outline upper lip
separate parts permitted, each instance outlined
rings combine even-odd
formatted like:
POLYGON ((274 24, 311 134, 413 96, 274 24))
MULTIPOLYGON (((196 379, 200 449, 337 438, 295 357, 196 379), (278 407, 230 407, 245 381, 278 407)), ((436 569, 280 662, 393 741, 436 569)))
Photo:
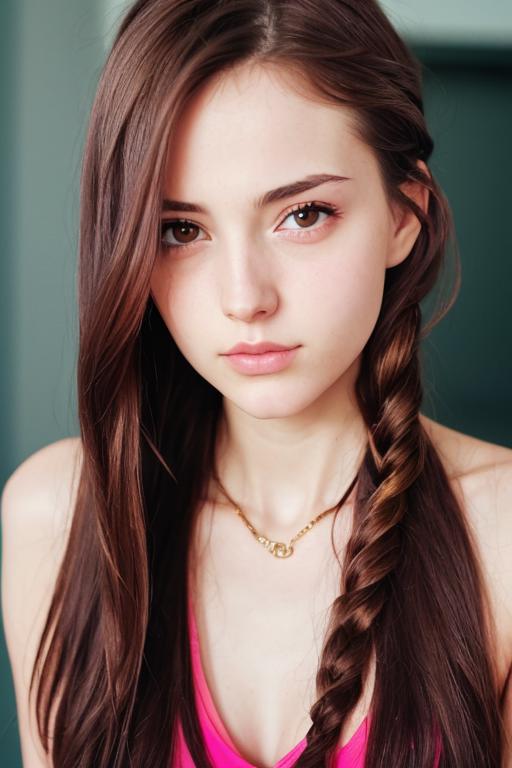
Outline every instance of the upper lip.
POLYGON ((239 343, 234 346, 225 353, 228 355, 241 353, 256 354, 260 354, 271 351, 279 351, 291 349, 295 347, 278 344, 268 341, 262 341, 254 344, 244 343, 239 343))

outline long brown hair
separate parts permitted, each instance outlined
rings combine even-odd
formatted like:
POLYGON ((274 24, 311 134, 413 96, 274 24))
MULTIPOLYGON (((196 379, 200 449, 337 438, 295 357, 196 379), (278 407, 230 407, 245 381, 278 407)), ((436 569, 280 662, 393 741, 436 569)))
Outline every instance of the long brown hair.
POLYGON ((313 723, 297 767, 318 768, 332 756, 343 724, 360 696, 373 649, 377 663, 365 768, 433 768, 436 733, 442 742, 441 767, 495 768, 500 765, 503 731, 494 655, 495 632, 475 544, 438 453, 418 418, 423 395, 419 343, 454 302, 460 282, 458 255, 453 292, 429 325, 423 324, 420 303, 438 283, 453 230, 448 204, 434 178, 421 167, 434 150, 424 119, 420 66, 374 0, 137 0, 123 18, 100 78, 89 124, 82 167, 79 257, 79 349, 77 381, 83 460, 71 531, 34 667, 31 696, 38 667, 37 714, 41 740, 58 768, 141 766, 169 766, 179 720, 196 766, 211 766, 202 738, 194 701, 187 623, 186 564, 193 519, 210 477, 222 397, 181 355, 150 296, 150 277, 160 244, 159 220, 168 142, 187 100, 213 76, 242 61, 272 62, 294 71, 318 98, 353 109, 361 136, 376 155, 389 199, 414 209, 422 227, 409 257, 387 270, 380 316, 364 350, 355 394, 368 430, 367 450, 359 468, 353 526, 316 678, 317 699, 310 712, 313 723), (430 190, 426 214, 398 188, 406 180, 418 181, 430 190))

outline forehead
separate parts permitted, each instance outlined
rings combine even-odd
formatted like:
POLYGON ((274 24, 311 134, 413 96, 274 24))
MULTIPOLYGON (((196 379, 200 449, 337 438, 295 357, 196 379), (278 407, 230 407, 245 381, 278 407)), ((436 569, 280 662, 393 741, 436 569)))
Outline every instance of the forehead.
POLYGON ((165 191, 174 196, 213 195, 229 188, 235 199, 254 198, 254 192, 310 174, 329 172, 353 177, 362 172, 376 173, 375 162, 371 149, 357 136, 354 114, 348 107, 329 103, 317 96, 299 72, 272 64, 244 63, 214 77, 190 100, 169 140, 165 191))

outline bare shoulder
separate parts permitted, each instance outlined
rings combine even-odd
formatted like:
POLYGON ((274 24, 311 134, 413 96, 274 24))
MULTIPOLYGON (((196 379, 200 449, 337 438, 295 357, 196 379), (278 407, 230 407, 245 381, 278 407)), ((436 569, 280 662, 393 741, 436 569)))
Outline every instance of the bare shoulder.
POLYGON ((483 440, 448 427, 425 416, 420 413, 420 420, 443 459, 450 477, 457 478, 471 478, 474 483, 478 482, 478 478, 484 481, 489 478, 489 474, 495 474, 496 470, 506 473, 512 468, 512 449, 504 446, 483 440))
POLYGON ((447 427, 420 414, 420 419, 437 450, 453 486, 467 513, 470 525, 474 526, 489 543, 493 540, 512 547, 512 518, 511 511, 512 489, 512 448, 486 441, 447 427), (498 539, 499 533, 504 534, 504 538, 498 539))
POLYGON ((27 520, 27 515, 32 523, 42 522, 57 529, 68 524, 67 518, 70 511, 70 502, 77 486, 82 458, 81 440, 77 437, 68 437, 47 445, 34 452, 17 467, 7 480, 2 493, 2 517, 13 517, 23 525, 27 520))
POLYGON ((468 435, 440 424, 422 415, 420 419, 441 457, 458 498, 461 502, 479 549, 479 553, 489 588, 498 632, 498 664, 503 682, 511 669, 512 661, 512 449, 468 435))
POLYGON ((468 522, 478 536, 484 554, 494 561, 495 566, 510 574, 510 587, 512 587, 512 449, 507 447, 483 440, 450 428, 421 415, 420 419, 440 455, 448 475, 468 517, 468 522))
POLYGON ((477 535, 484 555, 489 558, 488 566, 494 571, 499 567, 503 574, 510 573, 508 586, 512 588, 512 450, 507 447, 483 440, 450 428, 421 415, 420 419, 440 455, 448 475, 468 517, 468 522, 477 535))
POLYGON ((38 768, 49 765, 38 739, 34 736, 36 732, 32 710, 29 719, 28 690, 33 663, 67 541, 80 474, 82 455, 80 438, 72 437, 57 441, 38 450, 22 462, 9 477, 3 488, 1 500, 2 544, 2 617, 15 691, 23 764, 38 768))

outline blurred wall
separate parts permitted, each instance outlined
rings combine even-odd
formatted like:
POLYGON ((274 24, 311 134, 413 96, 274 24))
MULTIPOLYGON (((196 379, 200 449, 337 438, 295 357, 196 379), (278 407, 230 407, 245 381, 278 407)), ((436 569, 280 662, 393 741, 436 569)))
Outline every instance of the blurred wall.
POLYGON ((425 108, 435 147, 430 166, 450 201, 454 217, 462 267, 462 284, 456 304, 423 344, 426 398, 424 410, 436 420, 484 439, 512 446, 512 321, 509 310, 512 297, 512 231, 510 227, 510 213, 512 209, 512 154, 509 149, 512 132, 512 47, 434 46, 425 47, 418 45, 415 50, 424 63, 425 108))
POLYGON ((1 404, 3 422, 11 426, 1 431, 2 451, 5 462, 0 471, 0 481, 25 457, 43 444, 77 431, 73 373, 76 350, 75 294, 78 197, 81 151, 88 113, 104 55, 103 18, 94 0, 48 0, 44 4, 32 0, 9 0, 1 6, 5 21, 1 28, 7 44, 1 78, 8 137, 2 148, 7 157, 7 173, 1 184, 1 193, 8 206, 1 211, 9 221, 3 233, 8 239, 2 251, 2 289, 8 301, 8 321, 2 325, 2 385, 11 394, 1 404))
MULTIPOLYGON (((2 0, 0 7, 0 88, 2 97, 0 211, 0 425, 0 488, 14 468, 34 450, 59 438, 78 432, 74 387, 76 343, 75 294, 78 193, 81 149, 89 110, 103 58, 105 45, 103 9, 99 0, 2 0)), ((21 765, 13 690, 2 629, 0 639, 0 766, 10 768, 21 765)))
MULTIPOLYGON (((80 158, 89 109, 104 56, 126 2, 102 0, 4 0, 0 5, 0 87, 2 95, 0 213, 0 360, 0 487, 18 464, 39 447, 66 435, 77 434, 75 375, 77 326, 75 305, 76 255, 80 158)), ((427 115, 436 144, 431 166, 447 193, 454 211, 462 257, 463 281, 458 302, 424 345, 426 395, 424 412, 452 427, 489 440, 512 446, 512 421, 510 397, 512 326, 508 312, 512 279, 512 241, 508 225, 512 201, 507 179, 512 178, 510 143, 512 124, 512 6, 508 0, 493 0, 485 5, 476 0, 386 0, 383 4, 400 30, 411 40, 425 65, 425 96, 427 115)), ((3 638, 0 634, 0 766, 14 768, 21 765, 11 678, 3 638)))
MULTIPOLYGON (((18 32, 14 0, 5 0, 0 5, 0 82, 0 102, 3 108, 0 123, 0 167, 2 171, 0 178, 0 330, 0 444, 0 482, 5 479, 8 467, 12 466, 12 437, 14 429, 14 421, 11 416, 14 388, 12 377, 13 316, 14 304, 12 293, 13 253, 15 197, 15 182, 13 150, 16 127, 15 103, 16 89, 14 74, 14 65, 18 32)), ((2 630, 0 641, 0 763, 9 767, 20 765, 15 706, 11 674, 2 630)))
POLYGON ((444 42, 450 45, 464 43, 503 45, 510 45, 512 40, 512 3, 508 0, 490 0, 486 2, 479 0, 408 0, 381 0, 381 4, 397 28, 410 40, 428 41, 438 44, 444 42))

